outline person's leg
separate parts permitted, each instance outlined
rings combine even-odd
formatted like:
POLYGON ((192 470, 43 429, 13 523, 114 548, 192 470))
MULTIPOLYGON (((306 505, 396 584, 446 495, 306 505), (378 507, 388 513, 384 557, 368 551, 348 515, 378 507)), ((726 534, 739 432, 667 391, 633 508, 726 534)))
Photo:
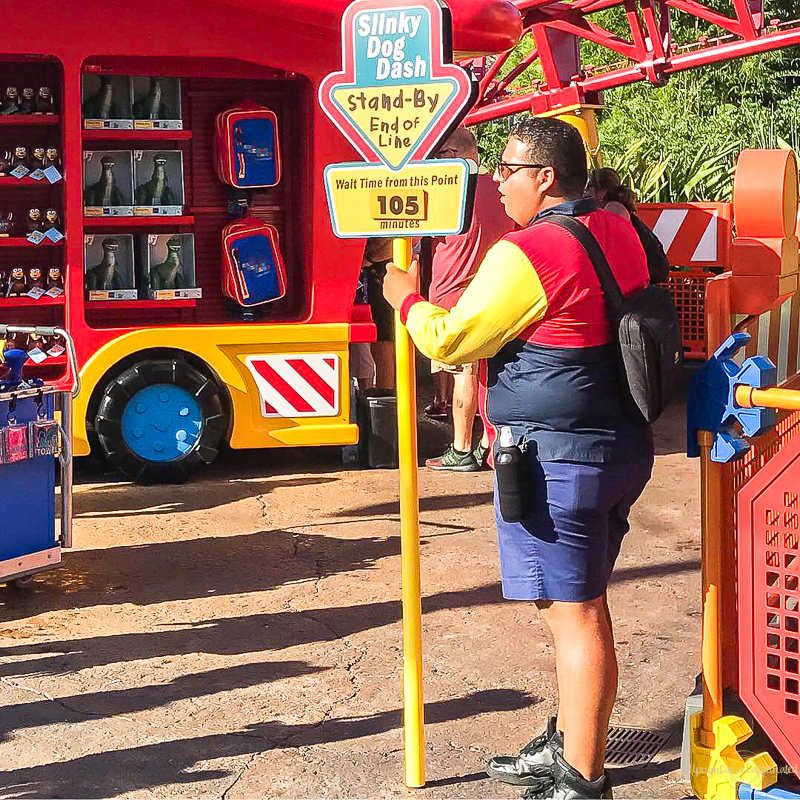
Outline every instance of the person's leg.
POLYGON ((394 336, 394 311, 383 296, 382 284, 386 273, 386 263, 377 263, 365 272, 367 279, 367 297, 369 302, 372 318, 377 330, 377 341, 371 344, 371 350, 375 364, 375 386, 380 389, 395 389, 396 382, 394 336))
POLYGON ((395 389, 395 354, 393 341, 377 341, 370 344, 373 358, 375 362, 375 387, 382 389, 395 389))
POLYGON ((444 409, 450 402, 453 391, 453 383, 451 374, 443 370, 440 370, 433 373, 434 396, 433 400, 433 404, 438 407, 444 409))
POLYGON ((453 428, 454 432, 453 445, 455 450, 464 453, 472 451, 472 432, 474 420, 477 409, 477 377, 473 370, 466 369, 454 375, 453 402, 453 428))
POLYGON ((448 374, 446 365, 435 360, 431 360, 431 371, 434 389, 434 396, 431 402, 424 408, 424 412, 429 418, 439 420, 446 420, 448 415, 448 407, 450 399, 452 395, 452 377, 448 374))
MULTIPOLYGON (((559 698, 558 728, 564 732, 563 758, 570 767, 589 781, 601 778, 608 725, 616 695, 618 673, 611 622, 605 590, 626 531, 629 508, 641 492, 650 474, 649 465, 610 465, 550 462, 540 462, 529 454, 529 475, 525 477, 529 508, 523 523, 506 524, 496 510, 504 598, 536 601, 555 639, 559 698)), ((543 745, 536 754, 521 752, 519 757, 495 757, 489 764, 489 775, 507 783, 534 785, 546 760, 543 745)))
MULTIPOLYGON (((587 779, 594 780, 602 774, 608 724, 616 697, 618 673, 611 616, 606 592, 594 600, 576 603, 554 602, 543 604, 542 613, 555 638, 559 699, 558 728, 564 732, 564 759, 587 779)), ((570 515, 563 517, 556 508, 563 505, 565 494, 559 491, 558 469, 551 472, 548 486, 552 512, 558 516, 562 535, 579 535, 582 528, 597 529, 597 521, 605 528, 605 549, 606 583, 610 578, 624 538, 629 530, 628 518, 632 506, 641 494, 650 477, 653 462, 647 459, 639 464, 610 466, 596 473, 590 468, 567 489, 569 494, 574 493, 577 504, 570 515), (600 518, 592 523, 586 513, 592 506, 600 518)), ((601 562, 602 552, 596 546, 592 560, 596 569, 601 562)), ((584 572, 591 567, 587 562, 584 572)))
POLYGON ((375 383, 375 363, 368 343, 360 342, 350 344, 350 373, 357 381, 360 391, 374 387, 375 383))
POLYGON ((556 654, 556 668, 559 691, 559 723, 564 735, 564 759, 587 780, 593 781, 602 776, 608 727, 617 691, 618 669, 613 639, 604 595, 594 600, 579 603, 551 602, 540 604, 542 615, 554 638, 556 654))

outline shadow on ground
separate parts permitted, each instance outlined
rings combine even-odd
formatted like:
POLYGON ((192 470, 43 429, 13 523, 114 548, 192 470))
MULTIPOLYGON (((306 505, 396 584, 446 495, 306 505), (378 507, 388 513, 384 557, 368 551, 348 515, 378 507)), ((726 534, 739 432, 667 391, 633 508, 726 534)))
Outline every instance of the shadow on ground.
MULTIPOLYGON (((400 728, 402 724, 402 710, 397 709, 359 717, 334 718, 321 723, 292 725, 274 721, 251 724, 243 731, 227 734, 215 734, 189 739, 161 742, 89 755, 64 762, 0 772, 0 791, 5 798, 73 797, 92 798, 112 797, 128 792, 168 785, 196 783, 232 775, 233 771, 219 768, 195 769, 196 765, 215 760, 253 754, 285 747, 301 747, 338 742, 373 736, 400 728)), ((426 704, 426 723, 433 725, 495 712, 523 709, 536 704, 538 699, 523 692, 497 689, 474 692, 465 696, 426 704)))

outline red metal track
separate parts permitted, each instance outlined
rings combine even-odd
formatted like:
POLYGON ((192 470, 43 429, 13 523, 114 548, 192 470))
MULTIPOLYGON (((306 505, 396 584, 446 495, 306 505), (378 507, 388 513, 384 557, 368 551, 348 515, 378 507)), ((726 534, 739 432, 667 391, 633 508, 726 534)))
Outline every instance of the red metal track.
POLYGON ((480 97, 465 123, 474 124, 526 111, 536 114, 552 113, 570 106, 601 103, 603 90, 644 80, 662 86, 672 73, 800 44, 800 21, 764 20, 762 0, 730 0, 730 13, 722 14, 695 0, 574 0, 568 3, 549 0, 513 0, 522 15, 525 32, 531 35, 535 49, 513 70, 503 70, 511 51, 493 59, 476 59, 470 62, 480 78, 480 97), (691 17, 704 25, 713 25, 721 30, 718 38, 702 37, 692 44, 674 44, 669 20, 672 14, 691 17), (602 67, 581 64, 580 40, 592 41, 620 55, 624 61, 602 67), (623 9, 628 28, 627 36, 618 36, 593 21, 592 15, 615 6, 623 9), (519 89, 515 83, 526 71, 537 78, 524 89, 519 89))

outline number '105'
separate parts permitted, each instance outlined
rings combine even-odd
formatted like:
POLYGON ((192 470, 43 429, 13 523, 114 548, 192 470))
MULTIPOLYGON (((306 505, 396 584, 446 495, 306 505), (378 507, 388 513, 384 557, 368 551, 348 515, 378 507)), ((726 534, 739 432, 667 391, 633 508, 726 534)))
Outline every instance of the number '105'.
POLYGON ((380 195, 376 198, 379 205, 381 215, 386 215, 388 207, 388 213, 398 216, 404 214, 411 216, 419 213, 420 208, 418 198, 412 195, 405 198, 398 196, 394 196, 388 197, 384 195, 380 195))

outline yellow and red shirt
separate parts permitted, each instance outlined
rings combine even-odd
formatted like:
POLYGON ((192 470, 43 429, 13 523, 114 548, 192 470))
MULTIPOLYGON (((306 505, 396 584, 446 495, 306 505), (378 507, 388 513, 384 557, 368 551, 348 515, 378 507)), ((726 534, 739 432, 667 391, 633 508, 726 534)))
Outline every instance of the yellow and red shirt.
POLYGON ((537 445, 540 460, 567 460, 601 462, 644 458, 652 445, 648 427, 635 424, 626 416, 620 399, 617 356, 602 290, 589 258, 578 241, 567 230, 545 222, 551 214, 569 214, 587 225, 601 246, 625 296, 644 288, 649 282, 645 253, 631 224, 618 216, 595 208, 589 199, 561 203, 541 213, 528 228, 508 233, 490 249, 463 295, 450 311, 426 302, 420 295, 409 295, 401 307, 401 317, 418 349, 429 358, 453 364, 487 359, 482 378, 486 394, 481 416, 493 426, 510 425, 517 436, 537 445))

